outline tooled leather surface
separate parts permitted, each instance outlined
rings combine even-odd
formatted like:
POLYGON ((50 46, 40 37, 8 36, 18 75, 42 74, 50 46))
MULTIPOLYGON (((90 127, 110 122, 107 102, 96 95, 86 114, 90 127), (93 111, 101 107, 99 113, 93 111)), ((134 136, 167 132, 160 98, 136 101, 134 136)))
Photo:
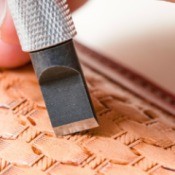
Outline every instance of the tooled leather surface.
POLYGON ((100 127, 92 130, 57 138, 54 136, 42 98, 31 66, 30 65, 21 69, 9 71, 4 71, 0 72, 0 163, 0 174, 5 175, 69 175, 126 175, 130 174, 135 175, 171 175, 175 174, 175 119, 167 114, 161 111, 147 102, 135 96, 118 85, 110 82, 106 79, 91 70, 84 68, 86 77, 91 95, 100 125, 100 127))

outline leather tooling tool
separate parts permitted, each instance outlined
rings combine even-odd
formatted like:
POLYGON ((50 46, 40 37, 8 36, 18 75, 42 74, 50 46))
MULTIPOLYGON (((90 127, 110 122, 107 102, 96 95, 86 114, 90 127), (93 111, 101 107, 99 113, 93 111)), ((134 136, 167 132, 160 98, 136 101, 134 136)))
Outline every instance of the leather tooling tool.
POLYGON ((50 118, 53 127, 56 135, 64 135, 90 129, 98 126, 91 101, 80 65, 77 57, 72 38, 74 37, 76 33, 66 0, 8 0, 9 6, 20 41, 23 51, 29 52, 31 57, 33 66, 39 82, 44 99, 50 118))

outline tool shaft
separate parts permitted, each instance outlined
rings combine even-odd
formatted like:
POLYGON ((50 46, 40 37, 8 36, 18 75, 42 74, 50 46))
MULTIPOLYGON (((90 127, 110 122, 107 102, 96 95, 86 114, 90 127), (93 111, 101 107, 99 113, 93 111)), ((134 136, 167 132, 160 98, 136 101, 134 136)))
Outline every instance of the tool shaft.
POLYGON ((44 49, 49 47, 54 46, 69 40, 74 37, 76 33, 74 25, 66 0, 8 0, 9 7, 14 21, 23 51, 31 52, 44 49))

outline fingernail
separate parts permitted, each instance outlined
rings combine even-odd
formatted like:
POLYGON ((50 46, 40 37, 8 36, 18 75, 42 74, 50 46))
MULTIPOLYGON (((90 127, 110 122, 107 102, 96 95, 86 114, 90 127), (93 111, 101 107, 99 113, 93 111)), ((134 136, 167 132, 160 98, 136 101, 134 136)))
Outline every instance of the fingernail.
POLYGON ((7 9, 7 4, 6 0, 0 0, 0 39, 1 37, 1 27, 5 18, 7 9))

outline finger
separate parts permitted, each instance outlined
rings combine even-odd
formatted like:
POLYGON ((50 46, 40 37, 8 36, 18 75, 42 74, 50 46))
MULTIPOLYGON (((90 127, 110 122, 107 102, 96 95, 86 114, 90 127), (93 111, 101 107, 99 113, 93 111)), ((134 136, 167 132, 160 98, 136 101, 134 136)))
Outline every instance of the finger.
POLYGON ((69 5, 70 9, 72 12, 76 10, 80 7, 85 3, 88 1, 86 0, 67 0, 67 1, 69 5))
POLYGON ((9 9, 7 7, 6 11, 6 15, 4 19, 0 30, 1 30, 0 50, 0 67, 7 68, 12 68, 16 67, 21 66, 27 63, 30 59, 28 54, 23 52, 19 43, 19 39, 18 39, 17 35, 12 18, 11 17, 9 9))
POLYGON ((26 53, 22 52, 20 45, 15 45, 6 43, 0 40, 0 67, 7 68, 12 68, 24 65, 25 64, 30 61, 29 55, 26 53))
POLYGON ((11 17, 10 12, 7 6, 6 9, 7 7, 6 11, 6 15, 1 27, 1 39, 5 42, 12 44, 19 44, 19 39, 18 39, 16 31, 14 25, 13 21, 11 17))

